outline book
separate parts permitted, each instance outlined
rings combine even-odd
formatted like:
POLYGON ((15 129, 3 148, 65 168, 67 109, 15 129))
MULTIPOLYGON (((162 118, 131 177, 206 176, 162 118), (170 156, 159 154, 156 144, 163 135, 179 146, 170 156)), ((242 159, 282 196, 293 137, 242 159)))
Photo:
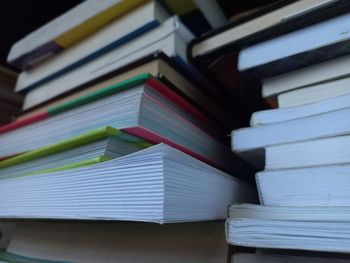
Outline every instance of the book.
POLYGON ((350 163, 350 137, 348 134, 343 136, 339 136, 314 140, 279 145, 267 147, 265 151, 265 169, 268 170, 285 169, 304 168, 318 166, 337 165, 350 163))
POLYGON ((164 142, 182 150, 202 160, 222 168, 224 170, 231 171, 243 176, 253 172, 252 168, 242 160, 230 153, 228 148, 219 140, 215 138, 197 126, 192 122, 203 123, 199 126, 205 126, 204 122, 189 112, 187 108, 183 108, 178 104, 163 93, 166 87, 161 86, 159 90, 156 81, 148 82, 149 75, 140 76, 117 84, 68 102, 51 109, 49 113, 41 115, 31 123, 33 118, 26 122, 25 126, 17 125, 10 127, 7 132, 0 135, 0 142, 2 146, 0 150, 0 156, 10 156, 51 144, 86 132, 100 127, 109 126, 120 129, 125 132, 155 143, 164 142))
POLYGON ((283 3, 279 3, 266 8, 266 11, 262 13, 254 14, 247 19, 239 21, 239 20, 235 23, 231 23, 224 29, 218 30, 205 37, 196 41, 192 47, 190 52, 192 57, 203 56, 225 46, 229 45, 229 44, 274 26, 284 22, 289 19, 311 10, 328 4, 334 1, 328 1, 330 0, 321 1, 312 0, 310 1, 302 1, 290 2, 286 1, 283 3))
POLYGON ((350 36, 349 32, 345 29, 350 20, 348 13, 298 30, 288 33, 243 49, 239 54, 238 69, 241 71, 253 70, 257 75, 277 75, 301 67, 311 64, 324 61, 338 56, 347 55, 346 48, 348 44, 350 36))
POLYGON ((350 90, 349 86, 350 82, 350 77, 339 79, 321 83, 295 90, 294 90, 277 95, 278 102, 278 106, 281 108, 297 106, 315 102, 322 101, 327 99, 336 97, 348 94, 350 94, 350 90))
POLYGON ((316 261, 322 263, 345 263, 349 261, 348 259, 332 257, 322 257, 322 255, 316 256, 310 256, 288 255, 261 254, 245 253, 246 254, 240 253, 234 255, 232 259, 232 263, 278 263, 282 262, 289 263, 312 263, 316 261))
POLYGON ((15 43, 11 49, 8 56, 8 62, 22 69, 32 66, 38 63, 51 55, 71 46, 98 30, 110 22, 145 2, 145 0, 133 0, 129 1, 123 0, 109 0, 101 2, 96 0, 88 0, 76 6, 67 12, 51 21, 15 43))
POLYGON ((116 48, 124 46, 131 41, 145 34, 158 26, 168 18, 167 14, 157 5, 155 1, 151 1, 138 7, 116 20, 111 22, 93 34, 80 41, 70 48, 39 64, 20 73, 16 86, 16 92, 20 92, 24 93, 42 84, 58 77, 93 60, 106 53, 116 48))
POLYGON ((114 49, 83 65, 67 72, 63 75, 41 85, 26 94, 23 107, 24 110, 34 107, 58 95, 54 90, 62 90, 62 86, 66 87, 65 90, 69 90, 73 88, 91 81, 142 57, 156 51, 161 50, 171 57, 178 57, 179 60, 186 61, 186 45, 193 37, 191 33, 184 27, 176 17, 173 17, 164 22, 162 25, 142 36, 129 42, 126 47, 114 49))
POLYGON ((152 145, 148 142, 131 135, 126 134, 119 130, 107 126, 57 143, 45 146, 5 160, 0 161, 0 179, 17 177, 29 174, 37 174, 70 169, 90 165, 123 156, 152 145))
POLYGON ((230 244, 242 246, 279 249, 310 250, 324 252, 333 252, 348 253, 349 249, 349 229, 348 225, 349 215, 349 207, 343 207, 298 207, 268 206, 246 204, 231 206, 229 210, 229 217, 227 221, 227 240, 230 244))
POLYGON ((227 206, 234 202, 253 202, 256 198, 254 189, 249 185, 163 143, 128 155, 98 164, 71 170, 38 175, 33 175, 10 179, 4 179, 0 181, 0 187, 2 195, 0 202, 0 218, 54 219, 107 220, 136 221, 160 223, 202 221, 222 219, 226 217, 227 206))
POLYGON ((349 201, 348 192, 346 188, 348 184, 348 180, 347 176, 350 168, 348 164, 343 164, 341 165, 333 165, 291 169, 264 171, 257 173, 256 180, 260 196, 261 204, 267 205, 288 206, 349 206, 349 201))
POLYGON ((348 77, 350 73, 346 66, 350 61, 350 56, 346 55, 341 57, 333 59, 320 63, 286 73, 276 76, 269 78, 263 79, 262 96, 266 98, 278 95, 279 94, 296 89, 325 82, 336 79, 348 77))
POLYGON ((232 149, 243 158, 260 168, 263 168, 264 162, 264 148, 273 145, 302 141, 348 134, 350 130, 350 123, 347 117, 350 112, 350 108, 345 108, 345 109, 329 112, 312 116, 269 125, 264 125, 253 127, 237 129, 233 131, 231 136, 232 140, 232 149))
MULTIPOLYGON (((66 86, 57 87, 56 91, 50 90, 46 92, 54 92, 57 94, 61 94, 52 101, 38 108, 22 114, 16 120, 21 120, 34 115, 38 113, 46 111, 50 108, 73 99, 83 96, 90 92, 98 90, 108 86, 142 74, 150 74, 156 77, 160 80, 167 83, 169 87, 182 96, 208 116, 212 116, 212 119, 217 121, 225 126, 234 124, 235 122, 221 107, 206 95, 205 91, 195 86, 191 80, 182 75, 174 62, 168 56, 161 52, 157 52, 153 54, 148 55, 129 64, 98 79, 93 83, 80 87, 76 87, 68 91, 66 86)), ((42 95, 46 96, 44 89, 42 95)))
MULTIPOLYGON (((232 115, 239 110, 240 114, 235 118, 239 119, 244 126, 248 125, 251 114, 256 111, 269 108, 268 103, 261 98, 261 84, 259 79, 254 78, 250 75, 239 72, 237 68, 238 53, 241 49, 275 37, 325 20, 345 13, 348 8, 349 2, 341 0, 339 1, 276 1, 252 14, 244 17, 221 28, 208 33, 190 42, 188 49, 189 61, 193 64, 214 83, 221 88, 221 96, 228 106, 232 115), (278 20, 277 23, 249 35, 236 39, 237 31, 230 35, 231 30, 238 29, 242 25, 259 17, 275 11, 288 5, 301 3, 301 2, 312 5, 305 8, 303 12, 303 7, 293 12, 286 12, 287 19, 278 20), (224 36, 227 32, 227 41, 218 38, 218 42, 211 46, 208 44, 208 51, 204 47, 217 36, 224 36), (203 52, 196 54, 194 50, 203 43, 203 52)), ((248 34, 248 30, 243 29, 243 34, 248 34)), ((257 28, 255 23, 252 28, 257 28)), ((263 24, 260 20, 257 24, 263 24)))
MULTIPOLYGON (((193 115, 192 122, 216 137, 225 136, 221 128, 205 115, 177 93, 153 78, 151 74, 142 74, 133 78, 96 90, 92 91, 89 89, 90 93, 88 93, 79 97, 77 93, 73 94, 75 99, 67 100, 59 104, 54 105, 53 107, 47 108, 45 112, 39 112, 28 117, 5 126, 0 127, 0 133, 7 132, 36 122, 75 108, 87 103, 97 100, 118 92, 132 88, 138 84, 145 83, 151 88, 156 90, 176 104, 193 115)), ((87 90, 83 91, 86 93, 87 90)))
POLYGON ((190 263, 217 263, 226 262, 228 247, 225 240, 224 225, 222 221, 170 224, 160 225, 148 223, 122 222, 88 222, 66 221, 20 221, 18 225, 6 252, 27 257, 53 261, 74 262, 112 262, 131 262, 135 263, 166 262, 174 263, 179 262, 190 263))
POLYGON ((350 107, 350 94, 327 99, 316 102, 298 106, 283 108, 274 109, 259 111, 252 114, 250 122, 250 126, 255 126, 271 124, 304 118, 316 115, 339 110, 345 109, 350 107))

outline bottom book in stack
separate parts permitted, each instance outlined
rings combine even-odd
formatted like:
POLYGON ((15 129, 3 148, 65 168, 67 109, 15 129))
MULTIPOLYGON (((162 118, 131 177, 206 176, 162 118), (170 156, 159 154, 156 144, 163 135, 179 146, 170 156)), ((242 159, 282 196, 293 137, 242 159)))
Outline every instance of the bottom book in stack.
POLYGON ((229 210, 229 217, 227 220, 227 242, 233 245, 264 248, 296 249, 305 250, 322 251, 350 253, 350 207, 311 207, 265 206, 248 204, 232 205, 229 210))
POLYGON ((179 262, 188 263, 221 263, 226 262, 228 247, 225 241, 224 222, 220 221, 159 225, 150 223, 130 222, 98 222, 64 221, 19 221, 7 249, 0 254, 0 258, 5 262, 27 263, 32 262, 71 262, 98 263, 110 262, 151 263, 162 262, 175 263, 179 262))
POLYGON ((162 223, 213 220, 226 218, 227 206, 235 202, 248 202, 255 201, 255 191, 251 186, 165 144, 159 144, 125 156, 98 164, 80 168, 44 174, 24 176, 0 180, 0 218, 80 219, 92 219, 138 221, 162 223))

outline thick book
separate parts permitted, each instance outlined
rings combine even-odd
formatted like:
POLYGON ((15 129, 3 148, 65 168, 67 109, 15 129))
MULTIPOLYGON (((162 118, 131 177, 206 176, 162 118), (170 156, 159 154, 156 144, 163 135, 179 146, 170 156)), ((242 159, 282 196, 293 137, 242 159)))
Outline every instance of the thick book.
POLYGON ((316 207, 318 206, 300 207, 266 206, 246 204, 231 206, 229 210, 229 217, 227 220, 227 233, 226 235, 228 243, 240 246, 280 249, 286 249, 328 252, 332 252, 349 253, 349 237, 350 233, 349 224, 349 218, 350 212, 349 207, 316 207))
POLYGON ((106 263, 110 262, 133 263, 160 263, 164 262, 175 263, 181 262, 186 263, 221 263, 226 262, 228 248, 225 238, 224 225, 222 221, 170 224, 160 225, 148 223, 122 222, 93 222, 71 221, 22 221, 17 224, 15 233, 12 237, 6 253, 44 260, 67 262, 106 263))
POLYGON ((123 133, 122 131, 107 126, 60 142, 27 152, 5 160, 0 161, 0 179, 9 178, 27 175, 51 172, 70 169, 94 164, 123 156, 137 151, 152 145, 148 142, 131 135, 123 133))
POLYGON ((350 55, 346 55, 344 56, 306 67, 276 76, 269 78, 263 79, 262 96, 266 98, 276 96, 286 92, 321 83, 342 78, 349 77, 350 71, 347 66, 350 62, 350 55))
POLYGON ((344 78, 338 79, 309 86, 283 93, 277 96, 278 103, 278 107, 283 108, 304 105, 310 103, 316 102, 344 95, 350 94, 350 77, 346 77, 344 78))
POLYGON ((330 137, 340 135, 345 135, 350 133, 350 120, 348 117, 350 113, 350 108, 345 108, 340 110, 328 112, 303 118, 267 125, 263 125, 235 130, 232 133, 232 150, 248 161, 260 168, 263 168, 264 162, 264 148, 270 146, 301 141, 330 137))
POLYGON ((241 71, 253 70, 255 74, 265 76, 272 75, 276 75, 311 64, 321 62, 338 56, 347 55, 346 47, 349 43, 350 39, 350 32, 346 29, 350 19, 350 14, 345 14, 301 29, 300 29, 254 45, 244 49, 239 53, 238 68, 241 71))
MULTIPOLYGON (((40 111, 34 114, 10 124, 0 127, 0 133, 4 133, 36 122, 75 108, 88 103, 125 90, 131 89, 139 84, 145 83, 151 88, 155 90, 192 115, 193 115, 192 122, 199 126, 215 137, 221 138, 220 137, 225 136, 222 128, 202 112, 195 107, 187 100, 175 91, 155 79, 149 74, 142 74, 132 78, 101 88, 101 85, 107 83, 99 83, 98 88, 100 89, 93 88, 85 90, 81 93, 76 93, 68 99, 66 98, 60 103, 56 103, 51 107, 46 108, 45 111, 40 111)), ((202 94, 198 92, 196 93, 188 89, 188 91, 185 86, 181 88, 193 96, 202 94)), ((206 97, 202 95, 196 99, 205 98, 206 97)))
POLYGON ((106 74, 155 51, 161 50, 169 56, 182 62, 186 69, 186 44, 194 37, 181 23, 176 16, 167 20, 161 25, 148 33, 141 36, 129 42, 128 45, 116 48, 102 55, 97 58, 67 72, 63 75, 44 83, 27 93, 23 107, 24 111, 59 95, 56 90, 62 91, 62 86, 64 86, 66 91, 93 80, 106 74))
POLYGON ((145 0, 108 0, 104 1, 92 0, 88 0, 80 4, 36 30, 14 44, 8 56, 8 62, 21 69, 27 68, 36 64, 52 55, 72 46, 84 38, 97 31, 112 21, 125 14, 129 11, 145 2, 145 0))
POLYGON ((86 85, 75 87, 69 89, 65 86, 61 86, 54 90, 43 90, 39 95, 46 98, 47 94, 54 92, 55 97, 42 106, 29 111, 22 114, 16 119, 21 120, 47 110, 52 107, 87 94, 89 93, 142 74, 151 74, 156 77, 161 81, 165 83, 176 92, 213 119, 225 126, 237 125, 237 120, 233 120, 231 116, 223 110, 219 103, 214 101, 212 96, 209 95, 207 90, 202 86, 198 87, 193 83, 192 78, 183 75, 183 73, 176 63, 164 53, 160 52, 156 52, 141 58, 118 69, 113 71, 108 74, 96 79, 93 83, 87 83, 86 85))
POLYGON ((136 78, 117 84, 65 103, 53 108, 38 121, 30 123, 32 118, 23 125, 11 126, 6 131, 13 130, 10 132, 6 132, 0 135, 0 142, 2 146, 0 150, 0 156, 10 156, 51 144, 86 132, 104 126, 111 126, 154 143, 164 142, 184 151, 189 154, 223 169, 244 177, 253 172, 252 168, 240 158, 233 155, 222 141, 212 136, 213 132, 208 132, 211 122, 208 122, 204 115, 196 115, 199 111, 191 112, 188 103, 183 106, 181 98, 172 93, 168 94, 166 86, 160 84, 155 80, 149 81, 149 75, 142 75, 136 78), (174 96, 174 101, 170 98, 174 96))
POLYGON ((262 125, 271 124, 304 118, 321 114, 334 111, 350 108, 350 94, 339 96, 323 100, 316 102, 303 105, 284 108, 273 109, 261 111, 256 112, 252 114, 250 122, 250 126, 257 126, 262 125))
POLYGON ((350 137, 348 134, 343 136, 338 136, 294 143, 284 144, 268 147, 265 149, 265 170, 271 170, 283 169, 304 168, 317 166, 336 165, 350 163, 350 137))
POLYGON ((292 206, 350 206, 348 188, 350 181, 347 176, 350 171, 350 167, 347 162, 346 164, 336 165, 320 166, 304 168, 265 171, 257 173, 256 180, 260 196, 260 200, 263 205, 292 206))
POLYGON ((95 33, 76 44, 68 49, 41 63, 20 73, 16 86, 16 92, 26 92, 66 73, 89 62, 110 51, 119 47, 125 48, 129 42, 145 34, 158 26, 168 18, 167 14, 157 5, 154 0, 135 9, 126 15, 110 23, 95 33))
MULTIPOLYGON (((315 262, 324 263, 346 263, 350 260, 339 257, 340 258, 332 257, 322 257, 322 254, 318 256, 314 256, 284 255, 279 255, 260 253, 261 254, 248 253, 244 254, 243 253, 239 254, 235 254, 232 258, 232 263, 282 263, 280 262, 289 263, 311 263, 315 262)), ((332 255, 335 256, 337 255, 332 255)))
POLYGON ((256 194, 255 189, 249 185, 182 152, 164 144, 159 144, 129 155, 94 165, 70 170, 38 175, 33 175, 10 179, 4 179, 0 181, 0 189, 2 196, 0 203, 0 218, 54 219, 111 220, 152 222, 162 224, 166 223, 217 220, 226 218, 227 207, 230 203, 239 202, 255 202, 256 194))

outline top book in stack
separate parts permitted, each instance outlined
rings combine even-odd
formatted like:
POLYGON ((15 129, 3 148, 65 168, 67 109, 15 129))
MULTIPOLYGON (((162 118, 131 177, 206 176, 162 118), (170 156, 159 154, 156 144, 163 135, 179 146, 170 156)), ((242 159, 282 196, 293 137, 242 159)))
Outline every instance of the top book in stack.
POLYGON ((72 9, 36 30, 19 41, 12 47, 8 56, 8 62, 21 69, 27 68, 36 64, 50 56, 63 50, 75 44, 104 26, 136 7, 146 2, 146 0, 109 0, 103 1, 93 0, 89 0, 83 2, 72 9))

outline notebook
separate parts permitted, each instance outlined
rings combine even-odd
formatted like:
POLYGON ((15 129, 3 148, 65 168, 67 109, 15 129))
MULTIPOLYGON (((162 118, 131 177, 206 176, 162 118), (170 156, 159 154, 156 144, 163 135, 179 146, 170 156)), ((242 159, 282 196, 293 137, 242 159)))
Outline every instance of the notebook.
POLYGON ((129 155, 94 165, 70 170, 38 175, 31 175, 17 178, 0 180, 0 189, 2 196, 0 203, 0 218, 55 219, 106 220, 137 221, 160 223, 202 221, 222 219, 226 218, 227 206, 234 202, 251 202, 255 200, 256 194, 253 187, 190 156, 165 144, 160 144, 129 155))

